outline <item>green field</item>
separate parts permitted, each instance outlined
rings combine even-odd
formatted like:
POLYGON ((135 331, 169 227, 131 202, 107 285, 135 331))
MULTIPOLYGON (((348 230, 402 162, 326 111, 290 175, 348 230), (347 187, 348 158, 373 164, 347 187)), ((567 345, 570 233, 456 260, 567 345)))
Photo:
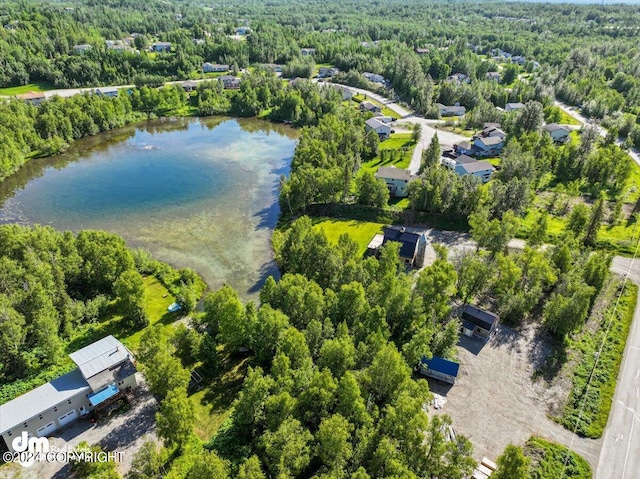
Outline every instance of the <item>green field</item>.
POLYGON ((25 85, 14 87, 0 88, 0 96, 9 96, 18 95, 30 92, 42 92, 56 88, 53 85, 47 82, 34 82, 25 85))
POLYGON ((351 220, 346 220, 327 218, 313 218, 315 229, 323 231, 331 243, 337 243, 339 238, 342 234, 347 233, 358 245, 358 251, 362 256, 366 251, 369 243, 375 234, 382 233, 383 224, 379 223, 351 220))
POLYGON ((366 171, 370 171, 374 174, 381 166, 395 166, 398 168, 405 169, 409 166, 416 144, 411 138, 411 133, 393 133, 390 138, 380 143, 379 148, 380 153, 373 159, 363 163, 360 168, 366 171), (396 151, 394 158, 389 154, 382 159, 382 155, 387 155, 381 151, 396 151))

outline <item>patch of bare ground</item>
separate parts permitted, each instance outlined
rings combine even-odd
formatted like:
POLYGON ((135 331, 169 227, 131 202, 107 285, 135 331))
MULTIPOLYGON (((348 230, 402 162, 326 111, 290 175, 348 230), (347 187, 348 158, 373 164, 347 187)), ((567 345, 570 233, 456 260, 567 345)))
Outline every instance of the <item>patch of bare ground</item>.
POLYGON ((459 376, 454 386, 446 385, 437 381, 428 380, 433 392, 446 396, 447 402, 441 410, 432 410, 429 414, 447 414, 452 417, 455 431, 469 438, 474 445, 474 457, 479 460, 484 456, 495 459, 509 443, 522 445, 532 434, 565 445, 580 454, 592 465, 597 464, 601 441, 578 437, 549 418, 549 411, 559 409, 568 395, 570 383, 564 380, 533 380, 535 372, 543 369, 554 349, 554 344, 538 324, 528 324, 517 330, 504 325, 499 326, 496 336, 487 343, 479 339, 462 336, 457 349, 460 366, 459 376))

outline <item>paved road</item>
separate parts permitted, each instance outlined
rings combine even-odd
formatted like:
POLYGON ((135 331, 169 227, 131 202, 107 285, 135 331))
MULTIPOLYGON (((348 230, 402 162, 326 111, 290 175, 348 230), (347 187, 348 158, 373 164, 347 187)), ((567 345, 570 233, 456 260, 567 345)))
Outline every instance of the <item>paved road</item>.
MULTIPOLYGON (((635 479, 640 478, 640 303, 637 303, 620 370, 612 407, 603 437, 603 444, 596 473, 596 479, 635 479)), ((612 271, 624 275, 628 275, 628 280, 640 285, 640 262, 629 258, 615 257, 612 266, 612 271)))
MULTIPOLYGON (((604 137, 607 133, 606 129, 584 116, 575 109, 575 107, 571 107, 559 101, 556 101, 553 103, 575 119, 585 124, 590 124, 595 127, 600 135, 604 137)), ((630 157, 640 166, 640 151, 634 148, 627 151, 630 157)), ((619 138, 616 142, 617 146, 622 146, 623 141, 619 138)))

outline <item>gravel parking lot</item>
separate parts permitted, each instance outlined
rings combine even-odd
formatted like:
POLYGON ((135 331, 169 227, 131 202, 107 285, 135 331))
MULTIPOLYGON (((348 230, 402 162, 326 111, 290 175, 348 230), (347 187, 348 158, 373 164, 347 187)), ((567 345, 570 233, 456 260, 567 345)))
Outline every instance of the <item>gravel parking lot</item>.
POLYGON ((602 440, 580 438, 549 419, 546 414, 566 397, 565 387, 551 387, 543 380, 532 382, 531 378, 533 373, 549 353, 549 349, 544 340, 537 336, 535 326, 530 326, 519 332, 501 324, 495 337, 487 343, 479 339, 462 336, 458 348, 458 357, 461 366, 456 384, 452 386, 429 379, 431 390, 446 397, 447 401, 441 410, 433 410, 433 414, 446 414, 452 417, 455 431, 468 437, 474 445, 474 457, 478 460, 485 456, 494 461, 509 443, 521 445, 533 434, 567 446, 581 455, 596 469, 602 440))
MULTIPOLYGON (((108 420, 99 421, 96 425, 85 419, 76 420, 72 425, 54 433, 49 439, 50 446, 62 449, 76 447, 80 442, 85 441, 90 445, 100 444, 105 451, 116 451, 124 453, 122 462, 117 464, 118 471, 123 475, 129 470, 133 456, 145 440, 150 439, 156 440, 155 429, 155 413, 157 409, 157 403, 144 384, 142 376, 138 375, 138 381, 140 385, 136 390, 136 399, 132 408, 126 412, 118 414, 108 420)), ((17 464, 7 464, 0 469, 0 478, 13 479, 67 479, 70 475, 70 469, 69 465, 58 463, 37 462, 30 467, 24 468, 17 464)))

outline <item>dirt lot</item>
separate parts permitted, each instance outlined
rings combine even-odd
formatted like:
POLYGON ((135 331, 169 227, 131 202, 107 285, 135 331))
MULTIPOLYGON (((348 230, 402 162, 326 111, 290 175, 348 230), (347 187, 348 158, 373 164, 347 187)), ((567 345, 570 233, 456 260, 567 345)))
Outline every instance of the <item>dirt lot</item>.
MULTIPOLYGON (((84 440, 91 445, 98 443, 107 451, 113 451, 124 452, 123 460, 117 466, 119 472, 123 475, 129 470, 133 456, 146 439, 156 439, 155 432, 155 413, 158 405, 144 385, 142 378, 139 374, 138 381, 140 385, 136 390, 136 400, 132 408, 109 419, 93 424, 87 420, 81 419, 76 421, 68 427, 56 432, 49 438, 50 446, 60 448, 73 448, 84 440)), ((32 467, 24 468, 17 464, 7 464, 0 468, 0 479, 66 479, 70 474, 68 465, 57 463, 36 462, 32 467)))
POLYGON ((531 377, 549 352, 547 345, 537 336, 535 327, 531 326, 519 333, 506 326, 500 326, 497 334, 488 344, 479 339, 462 336, 458 348, 460 367, 459 376, 454 387, 429 379, 431 390, 446 397, 448 401, 441 410, 432 410, 434 414, 446 414, 452 417, 455 431, 468 437, 474 445, 474 457, 479 461, 485 456, 494 461, 509 443, 521 445, 533 434, 566 445, 581 455, 596 469, 602 441, 578 437, 552 421, 547 416, 548 411, 561 402, 566 395, 565 388, 551 387, 544 381, 532 382, 531 377))

